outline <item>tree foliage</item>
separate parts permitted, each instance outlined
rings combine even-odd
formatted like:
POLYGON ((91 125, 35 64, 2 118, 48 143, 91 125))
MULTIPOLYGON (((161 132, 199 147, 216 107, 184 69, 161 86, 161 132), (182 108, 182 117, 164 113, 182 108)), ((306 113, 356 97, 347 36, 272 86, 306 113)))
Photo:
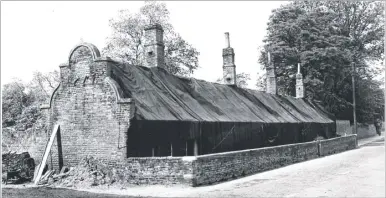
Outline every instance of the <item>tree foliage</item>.
POLYGON ((199 52, 179 35, 174 29, 172 25, 169 21, 169 12, 165 3, 162 3, 154 1, 146 1, 138 13, 133 13, 128 10, 120 10, 118 17, 110 20, 110 24, 113 33, 108 39, 107 47, 102 50, 107 55, 135 65, 143 65, 144 61, 143 47, 144 41, 144 26, 157 23, 161 24, 164 30, 165 58, 165 62, 166 68, 170 73, 185 76, 194 72, 194 70, 198 68, 198 58, 199 52))
POLYGON ((40 105, 48 102, 51 94, 58 84, 59 82, 59 71, 54 71, 48 73, 34 72, 33 79, 29 82, 24 82, 19 79, 15 79, 9 83, 3 85, 2 94, 2 144, 3 150, 25 151, 33 147, 34 142, 32 141, 37 133, 44 133, 44 129, 45 125, 44 118, 40 110, 40 105))
MULTIPOLYGON (((245 88, 248 86, 248 81, 250 81, 251 80, 250 75, 251 74, 243 73, 245 72, 237 74, 236 75, 236 84, 238 87, 245 88)), ((223 78, 219 78, 215 81, 218 83, 222 83, 224 80, 223 78)))
POLYGON ((374 70, 371 64, 384 58, 384 11, 382 2, 358 1, 295 1, 273 11, 269 19, 266 38, 264 42, 264 46, 260 53, 259 62, 263 65, 267 65, 267 50, 271 51, 273 61, 276 67, 278 92, 284 95, 295 95, 295 77, 297 63, 301 63, 301 70, 303 75, 307 98, 321 101, 326 108, 342 119, 352 119, 352 86, 351 75, 355 76, 356 82, 358 114, 358 120, 364 122, 372 120, 375 112, 381 111, 383 104, 375 103, 374 99, 380 100, 384 97, 383 92, 379 90, 378 82, 373 79, 380 71, 374 70), (358 68, 352 73, 352 63, 358 68))

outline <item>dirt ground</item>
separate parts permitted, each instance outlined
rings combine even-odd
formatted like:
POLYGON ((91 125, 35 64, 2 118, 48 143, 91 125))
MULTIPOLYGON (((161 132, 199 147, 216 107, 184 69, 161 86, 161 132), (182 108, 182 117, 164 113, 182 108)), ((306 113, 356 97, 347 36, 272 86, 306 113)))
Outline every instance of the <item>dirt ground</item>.
POLYGON ((3 188, 2 191, 2 197, 5 198, 76 198, 80 197, 85 198, 119 198, 136 197, 134 196, 117 195, 111 194, 96 193, 67 189, 54 188, 44 187, 36 187, 34 188, 3 188))

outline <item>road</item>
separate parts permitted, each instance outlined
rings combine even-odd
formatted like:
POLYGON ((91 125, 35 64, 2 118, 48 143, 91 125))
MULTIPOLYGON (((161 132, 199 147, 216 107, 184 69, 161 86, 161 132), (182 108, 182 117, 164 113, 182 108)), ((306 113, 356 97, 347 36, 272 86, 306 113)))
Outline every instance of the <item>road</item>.
MULTIPOLYGON (((131 188, 124 190, 103 189, 103 190, 90 189, 86 190, 92 193, 111 193, 129 196, 176 197, 385 197, 385 153, 384 140, 367 144, 357 149, 300 163, 269 171, 235 180, 222 183, 216 185, 199 187, 194 188, 188 187, 164 187, 156 186, 131 188)), ((27 193, 23 196, 20 191, 3 189, 3 197, 27 197, 32 189, 22 189, 27 193), (17 196, 13 192, 18 192, 17 196)), ((49 189, 52 194, 58 189, 49 189)), ((82 194, 81 191, 68 190, 82 194)), ((42 195, 44 196, 44 190, 41 190, 42 195)))

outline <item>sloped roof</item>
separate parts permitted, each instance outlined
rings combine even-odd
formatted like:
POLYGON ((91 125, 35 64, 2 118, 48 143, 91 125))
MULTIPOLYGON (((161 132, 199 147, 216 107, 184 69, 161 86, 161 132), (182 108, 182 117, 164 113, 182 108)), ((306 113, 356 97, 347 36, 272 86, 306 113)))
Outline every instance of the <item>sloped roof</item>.
POLYGON ((178 77, 170 74, 161 68, 151 68, 122 64, 116 64, 112 69, 112 77, 116 80, 123 90, 125 97, 132 97, 135 102, 136 108, 135 117, 139 120, 191 121, 196 122, 200 121, 209 122, 245 122, 268 123, 332 123, 333 121, 329 116, 314 105, 302 99, 296 99, 292 97, 273 95, 263 92, 199 80, 192 78, 191 79, 178 77))

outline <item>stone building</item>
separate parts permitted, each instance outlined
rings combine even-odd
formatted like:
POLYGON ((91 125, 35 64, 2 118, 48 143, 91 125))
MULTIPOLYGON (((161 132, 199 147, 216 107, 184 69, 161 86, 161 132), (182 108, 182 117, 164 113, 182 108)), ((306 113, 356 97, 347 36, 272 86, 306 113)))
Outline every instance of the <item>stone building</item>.
MULTIPOLYGON (((101 57, 99 50, 93 44, 83 43, 72 49, 66 63, 60 65, 60 84, 52 94, 49 104, 42 106, 42 110, 47 116, 48 130, 50 134, 54 125, 59 125, 60 129, 52 148, 52 164, 54 168, 74 165, 87 155, 108 161, 118 161, 133 157, 172 156, 190 156, 271 146, 311 141, 318 135, 326 138, 335 137, 335 120, 315 104, 303 99, 304 94, 299 92, 296 97, 276 95, 276 80, 274 64, 270 62, 267 68, 267 93, 249 89, 243 89, 236 86, 236 70, 234 49, 230 47, 229 34, 226 32, 226 47, 223 51, 223 84, 208 82, 191 78, 178 77, 168 73, 164 68, 164 54, 163 31, 161 25, 150 25, 145 30, 145 52, 146 60, 144 66, 131 65, 113 60, 107 57, 101 57), (79 60, 74 56, 81 51, 87 51, 87 57, 79 60)), ((299 70, 296 89, 303 92, 302 77, 299 70)))

